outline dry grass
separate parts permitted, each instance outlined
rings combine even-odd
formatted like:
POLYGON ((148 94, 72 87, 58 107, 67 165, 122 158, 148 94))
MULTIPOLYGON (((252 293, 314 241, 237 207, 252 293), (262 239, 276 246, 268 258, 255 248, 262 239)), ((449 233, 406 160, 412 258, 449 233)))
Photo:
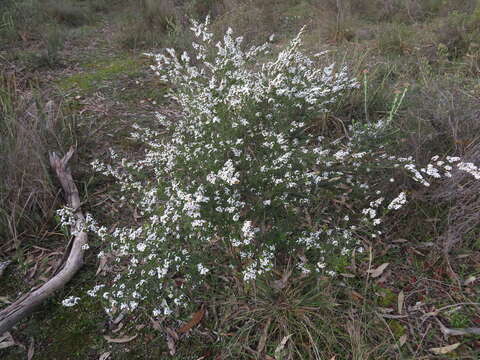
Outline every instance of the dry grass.
POLYGON ((0 161, 3 173, 0 185, 1 206, 0 229, 3 241, 2 246, 7 244, 11 239, 18 247, 21 233, 37 228, 52 218, 55 205, 56 192, 51 182, 47 157, 48 144, 51 143, 55 126, 55 116, 52 103, 48 103, 45 108, 39 105, 34 88, 29 88, 13 75, 0 74, 0 127, 2 138, 0 155, 0 161))
MULTIPOLYGON (((478 237, 480 221, 480 185, 478 181, 468 176, 463 172, 459 171, 453 173, 452 179, 444 184, 435 195, 435 198, 452 204, 449 209, 446 230, 441 236, 443 251, 447 255, 455 248, 462 246, 466 246, 466 248, 474 248, 479 245, 474 243, 478 237)), ((480 144, 477 138, 471 146, 467 146, 465 152, 465 161, 480 164, 480 144)))
MULTIPOLYGON (((204 301, 208 309, 205 321, 215 322, 211 327, 199 325, 188 338, 177 344, 177 350, 196 358, 228 355, 232 358, 267 358, 265 354, 273 355, 285 337, 292 335, 279 350, 283 358, 372 359, 432 358, 430 349, 460 341, 466 358, 478 348, 478 340, 466 338, 444 339, 433 316, 423 317, 433 310, 459 302, 472 302, 478 299, 478 279, 469 286, 458 287, 446 274, 441 252, 449 253, 453 268, 464 280, 473 275, 478 277, 478 261, 451 256, 461 249, 463 255, 477 251, 480 245, 477 240, 480 221, 480 187, 459 172, 453 179, 428 193, 414 193, 412 209, 392 220, 390 231, 373 246, 371 259, 359 258, 344 271, 349 274, 333 286, 322 282, 308 284, 304 279, 289 279, 282 289, 275 288, 284 273, 256 288, 245 289, 232 282, 219 284, 218 293, 208 289, 192 295, 192 302, 204 301), (387 262, 391 263, 381 277, 368 281, 368 269, 387 262), (399 293, 404 294, 403 313, 398 312, 399 293), (377 316, 383 310, 397 319, 377 316), (186 344, 189 340, 202 343, 191 348, 186 344), (206 345, 205 334, 216 340, 206 345), (407 336, 405 344, 400 345, 401 336, 407 336), (433 201, 416 205, 427 198, 433 201)), ((211 0, 207 1, 133 0, 123 2, 131 19, 122 18, 123 33, 118 36, 124 46, 132 48, 172 46, 185 48, 190 40, 185 34, 189 16, 200 18, 212 14, 215 30, 221 32, 230 26, 249 43, 264 41, 271 33, 276 33, 281 43, 307 22, 308 28, 306 46, 313 52, 330 49, 329 59, 348 63, 353 73, 363 81, 363 70, 368 70, 366 77, 367 91, 355 91, 337 107, 331 117, 323 119, 326 130, 342 132, 352 121, 377 120, 387 116, 395 92, 410 83, 407 96, 394 121, 398 131, 395 149, 424 161, 436 154, 454 153, 478 164, 480 160, 479 133, 479 87, 473 81, 480 73, 480 47, 475 47, 480 21, 480 1, 470 0, 425 1, 421 0, 369 0, 255 1, 211 0), (131 8, 143 10, 132 19, 131 8)), ((18 80, 3 76, 0 97, 2 103, 0 163, 8 176, 0 181, 1 210, 0 230, 5 239, 23 239, 21 232, 40 226, 52 218, 55 195, 44 156, 49 149, 56 117, 45 116, 45 105, 36 103, 35 91, 25 92, 18 80)), ((440 312, 439 319, 451 328, 478 326, 476 315, 460 308, 456 316, 466 316, 464 323, 456 323, 453 315, 440 312)), ((88 139, 92 148, 107 137, 97 134, 88 139)), ((155 348, 167 358, 167 350, 158 350, 165 345, 163 336, 154 335, 160 339, 155 348)), ((138 357, 149 358, 152 347, 144 347, 138 357)), ((125 132, 117 132, 112 142, 124 142, 125 132)), ((132 354, 116 349, 115 356, 128 358, 132 354)), ((71 316, 90 316, 84 311, 71 316)), ((94 183, 91 190, 95 192, 99 186, 94 183)), ((88 350, 77 358, 86 358, 88 350)))

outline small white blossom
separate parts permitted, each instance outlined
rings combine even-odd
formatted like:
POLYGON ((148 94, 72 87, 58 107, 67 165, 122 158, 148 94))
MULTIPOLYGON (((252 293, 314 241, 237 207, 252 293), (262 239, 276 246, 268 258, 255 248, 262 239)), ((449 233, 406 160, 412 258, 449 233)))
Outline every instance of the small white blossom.
POLYGON ((70 296, 62 301, 62 305, 66 307, 72 307, 76 305, 80 299, 79 297, 70 296))

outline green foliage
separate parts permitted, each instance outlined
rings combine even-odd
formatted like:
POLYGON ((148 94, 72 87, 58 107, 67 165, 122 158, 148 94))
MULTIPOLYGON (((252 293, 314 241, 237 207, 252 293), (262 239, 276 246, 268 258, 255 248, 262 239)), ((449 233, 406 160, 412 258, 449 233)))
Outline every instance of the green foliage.
POLYGON ((107 82, 121 79, 119 78, 131 76, 138 73, 141 65, 139 61, 127 56, 126 58, 121 58, 111 59, 107 61, 103 61, 84 64, 83 67, 85 72, 73 75, 69 77, 59 80, 58 84, 61 89, 66 90, 76 89, 83 93, 89 93, 96 89, 108 86, 107 82))
POLYGON ((36 54, 35 64, 34 67, 45 67, 53 68, 61 64, 61 57, 60 52, 63 48, 65 37, 64 32, 57 26, 53 26, 47 30, 42 41, 43 48, 41 50, 39 54, 36 54))
POLYGON ((378 37, 378 47, 381 52, 387 56, 399 56, 407 54, 410 50, 412 46, 411 42, 413 33, 411 29, 407 25, 401 24, 393 24, 383 25, 379 32, 378 37))
POLYGON ((44 10, 48 16, 52 18, 59 24, 68 25, 66 26, 76 27, 84 25, 91 21, 90 15, 88 12, 89 9, 83 6, 77 2, 67 1, 57 2, 59 1, 48 1, 42 5, 44 10))

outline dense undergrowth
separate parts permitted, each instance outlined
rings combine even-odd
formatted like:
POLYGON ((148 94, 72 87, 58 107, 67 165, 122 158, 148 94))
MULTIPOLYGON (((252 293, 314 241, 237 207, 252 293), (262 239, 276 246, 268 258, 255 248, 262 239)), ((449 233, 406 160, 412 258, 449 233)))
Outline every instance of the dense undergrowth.
MULTIPOLYGON (((475 359, 479 352, 478 335, 447 336, 444 328, 478 328, 478 249, 478 138, 480 50, 480 4, 476 1, 226 1, 72 1, 64 2, 4 1, 0 29, 0 60, 4 66, 1 92, 1 162, 8 176, 0 180, 2 259, 15 259, 0 284, 7 301, 49 275, 61 250, 61 227, 53 222, 59 196, 48 171, 47 153, 76 143, 75 177, 80 186, 84 207, 97 221, 83 275, 11 334, 22 344, 35 337, 36 358, 96 358, 110 351, 113 358, 176 358, 343 359, 444 358, 475 359), (211 15, 213 35, 196 26, 200 41, 190 31, 190 18, 201 20, 211 15), (149 71, 143 51, 158 54, 166 46, 177 50, 153 57, 153 68, 162 76, 142 77, 149 71), (137 333, 137 338, 113 347, 103 334, 122 339, 137 333), (99 158, 98 168, 117 180, 95 173, 87 163, 99 158), (100 43, 96 31, 107 25, 106 40, 100 43), (60 306, 65 297, 79 304, 71 309, 60 306), (225 31, 231 27, 244 38, 241 43, 225 31), (89 340, 85 348, 76 341, 84 333, 89 340), (298 31, 304 24, 301 48, 298 31)), ((5 349, 7 359, 22 356, 22 347, 5 349)))

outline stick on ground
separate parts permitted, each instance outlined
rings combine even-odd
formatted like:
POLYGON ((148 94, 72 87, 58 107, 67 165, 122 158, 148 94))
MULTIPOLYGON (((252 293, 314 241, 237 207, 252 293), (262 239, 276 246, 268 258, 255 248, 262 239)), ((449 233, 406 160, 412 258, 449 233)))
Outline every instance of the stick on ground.
POLYGON ((87 243, 87 234, 82 230, 85 222, 85 218, 80 208, 80 200, 78 190, 74 182, 69 168, 67 164, 75 151, 72 147, 65 156, 61 159, 57 153, 50 153, 50 164, 61 184, 65 194, 67 205, 74 210, 75 223, 72 227, 72 233, 76 234, 71 243, 69 253, 64 256, 64 262, 53 277, 40 287, 32 289, 0 312, 0 334, 10 330, 16 324, 21 320, 33 312, 36 307, 71 280, 83 264, 83 255, 84 251, 82 247, 87 243))

